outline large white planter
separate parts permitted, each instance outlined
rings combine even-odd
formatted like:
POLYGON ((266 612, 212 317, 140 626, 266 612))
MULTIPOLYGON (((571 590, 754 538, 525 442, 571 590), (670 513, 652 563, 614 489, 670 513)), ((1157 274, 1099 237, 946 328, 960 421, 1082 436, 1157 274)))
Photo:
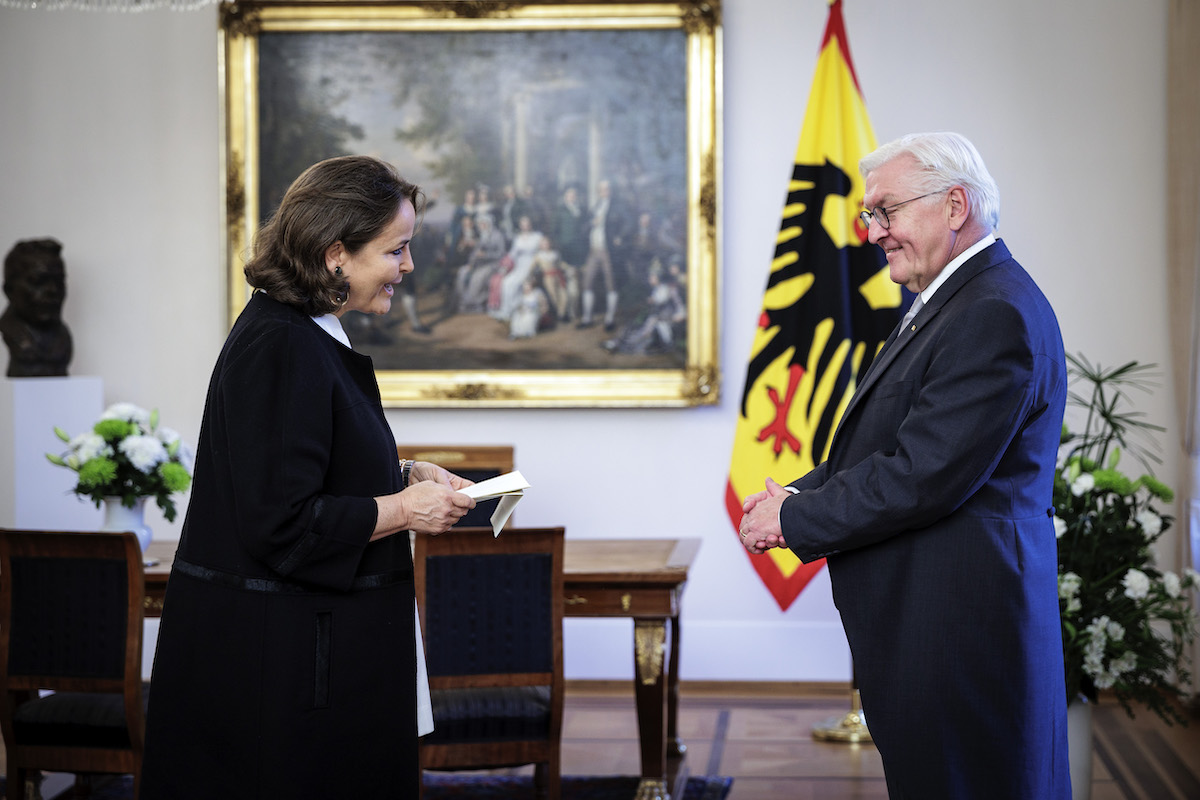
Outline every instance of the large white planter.
POLYGON ((152 530, 145 524, 144 515, 146 497, 137 498, 134 508, 123 506, 119 497, 109 497, 104 499, 104 520, 101 530, 116 532, 131 531, 136 535, 143 552, 147 550, 152 540, 152 530))
POLYGON ((1072 792, 1072 800, 1089 800, 1091 796, 1092 780, 1093 742, 1093 706, 1085 697, 1080 696, 1068 704, 1067 715, 1067 730, 1072 792))

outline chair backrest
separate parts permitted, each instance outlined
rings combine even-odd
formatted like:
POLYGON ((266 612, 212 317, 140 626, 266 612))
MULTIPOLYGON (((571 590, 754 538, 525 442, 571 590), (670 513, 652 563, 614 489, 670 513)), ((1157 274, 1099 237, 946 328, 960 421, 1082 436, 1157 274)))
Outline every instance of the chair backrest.
POLYGON ((144 584, 142 554, 134 533, 59 532, 0 529, 0 722, 6 742, 13 741, 11 692, 46 690, 122 694, 133 747, 140 751, 144 732, 142 696, 142 661, 144 584))
POLYGON ((509 528, 497 538, 489 528, 455 529, 436 537, 415 536, 415 583, 426 652, 435 730, 421 740, 420 757, 423 770, 489 769, 534 764, 535 796, 560 800, 561 742, 564 692, 562 633, 564 530, 560 528, 509 528))
POLYGON ((415 579, 431 689, 482 686, 546 685, 562 690, 563 528, 552 528, 510 528, 496 538, 490 528, 462 528, 437 537, 416 536, 414 557, 415 579))
MULTIPOLYGON (((514 450, 513 446, 495 445, 398 445, 398 458, 432 462, 476 483, 514 470, 514 450)), ((458 528, 487 526, 499 499, 493 499, 480 502, 457 523, 458 528)))

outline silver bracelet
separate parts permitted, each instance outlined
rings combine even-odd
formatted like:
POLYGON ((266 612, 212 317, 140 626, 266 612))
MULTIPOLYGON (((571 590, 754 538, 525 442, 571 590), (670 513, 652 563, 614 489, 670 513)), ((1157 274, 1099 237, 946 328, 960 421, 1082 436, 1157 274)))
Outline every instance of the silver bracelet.
POLYGON ((402 489, 408 487, 409 485, 411 474, 415 461, 407 459, 401 459, 400 462, 402 489))

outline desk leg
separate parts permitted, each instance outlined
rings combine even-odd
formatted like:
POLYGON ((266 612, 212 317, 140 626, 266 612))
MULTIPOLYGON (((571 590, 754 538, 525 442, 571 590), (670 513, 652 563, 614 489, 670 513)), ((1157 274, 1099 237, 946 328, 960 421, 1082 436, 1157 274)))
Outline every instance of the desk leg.
POLYGON ((638 717, 642 772, 636 800, 670 800, 666 766, 668 701, 666 659, 669 631, 665 618, 634 619, 635 693, 638 717))
POLYGON ((675 616, 670 619, 670 640, 667 693, 667 757, 677 759, 685 756, 686 748, 678 734, 678 714, 680 687, 679 682, 679 657, 681 646, 679 617, 675 616))

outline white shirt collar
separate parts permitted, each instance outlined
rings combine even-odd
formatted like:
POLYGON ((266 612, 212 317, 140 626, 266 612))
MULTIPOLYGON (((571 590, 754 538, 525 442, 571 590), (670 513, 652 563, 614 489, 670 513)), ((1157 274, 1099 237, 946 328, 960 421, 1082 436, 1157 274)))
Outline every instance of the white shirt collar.
POLYGON ((996 238, 993 233, 990 233, 961 253, 944 268, 935 280, 920 293, 923 303, 928 303, 938 288, 963 264, 973 256, 995 242, 996 238))
POLYGON ((318 317, 312 317, 314 322, 337 340, 347 347, 352 349, 352 346, 338 317, 331 313, 318 317))

